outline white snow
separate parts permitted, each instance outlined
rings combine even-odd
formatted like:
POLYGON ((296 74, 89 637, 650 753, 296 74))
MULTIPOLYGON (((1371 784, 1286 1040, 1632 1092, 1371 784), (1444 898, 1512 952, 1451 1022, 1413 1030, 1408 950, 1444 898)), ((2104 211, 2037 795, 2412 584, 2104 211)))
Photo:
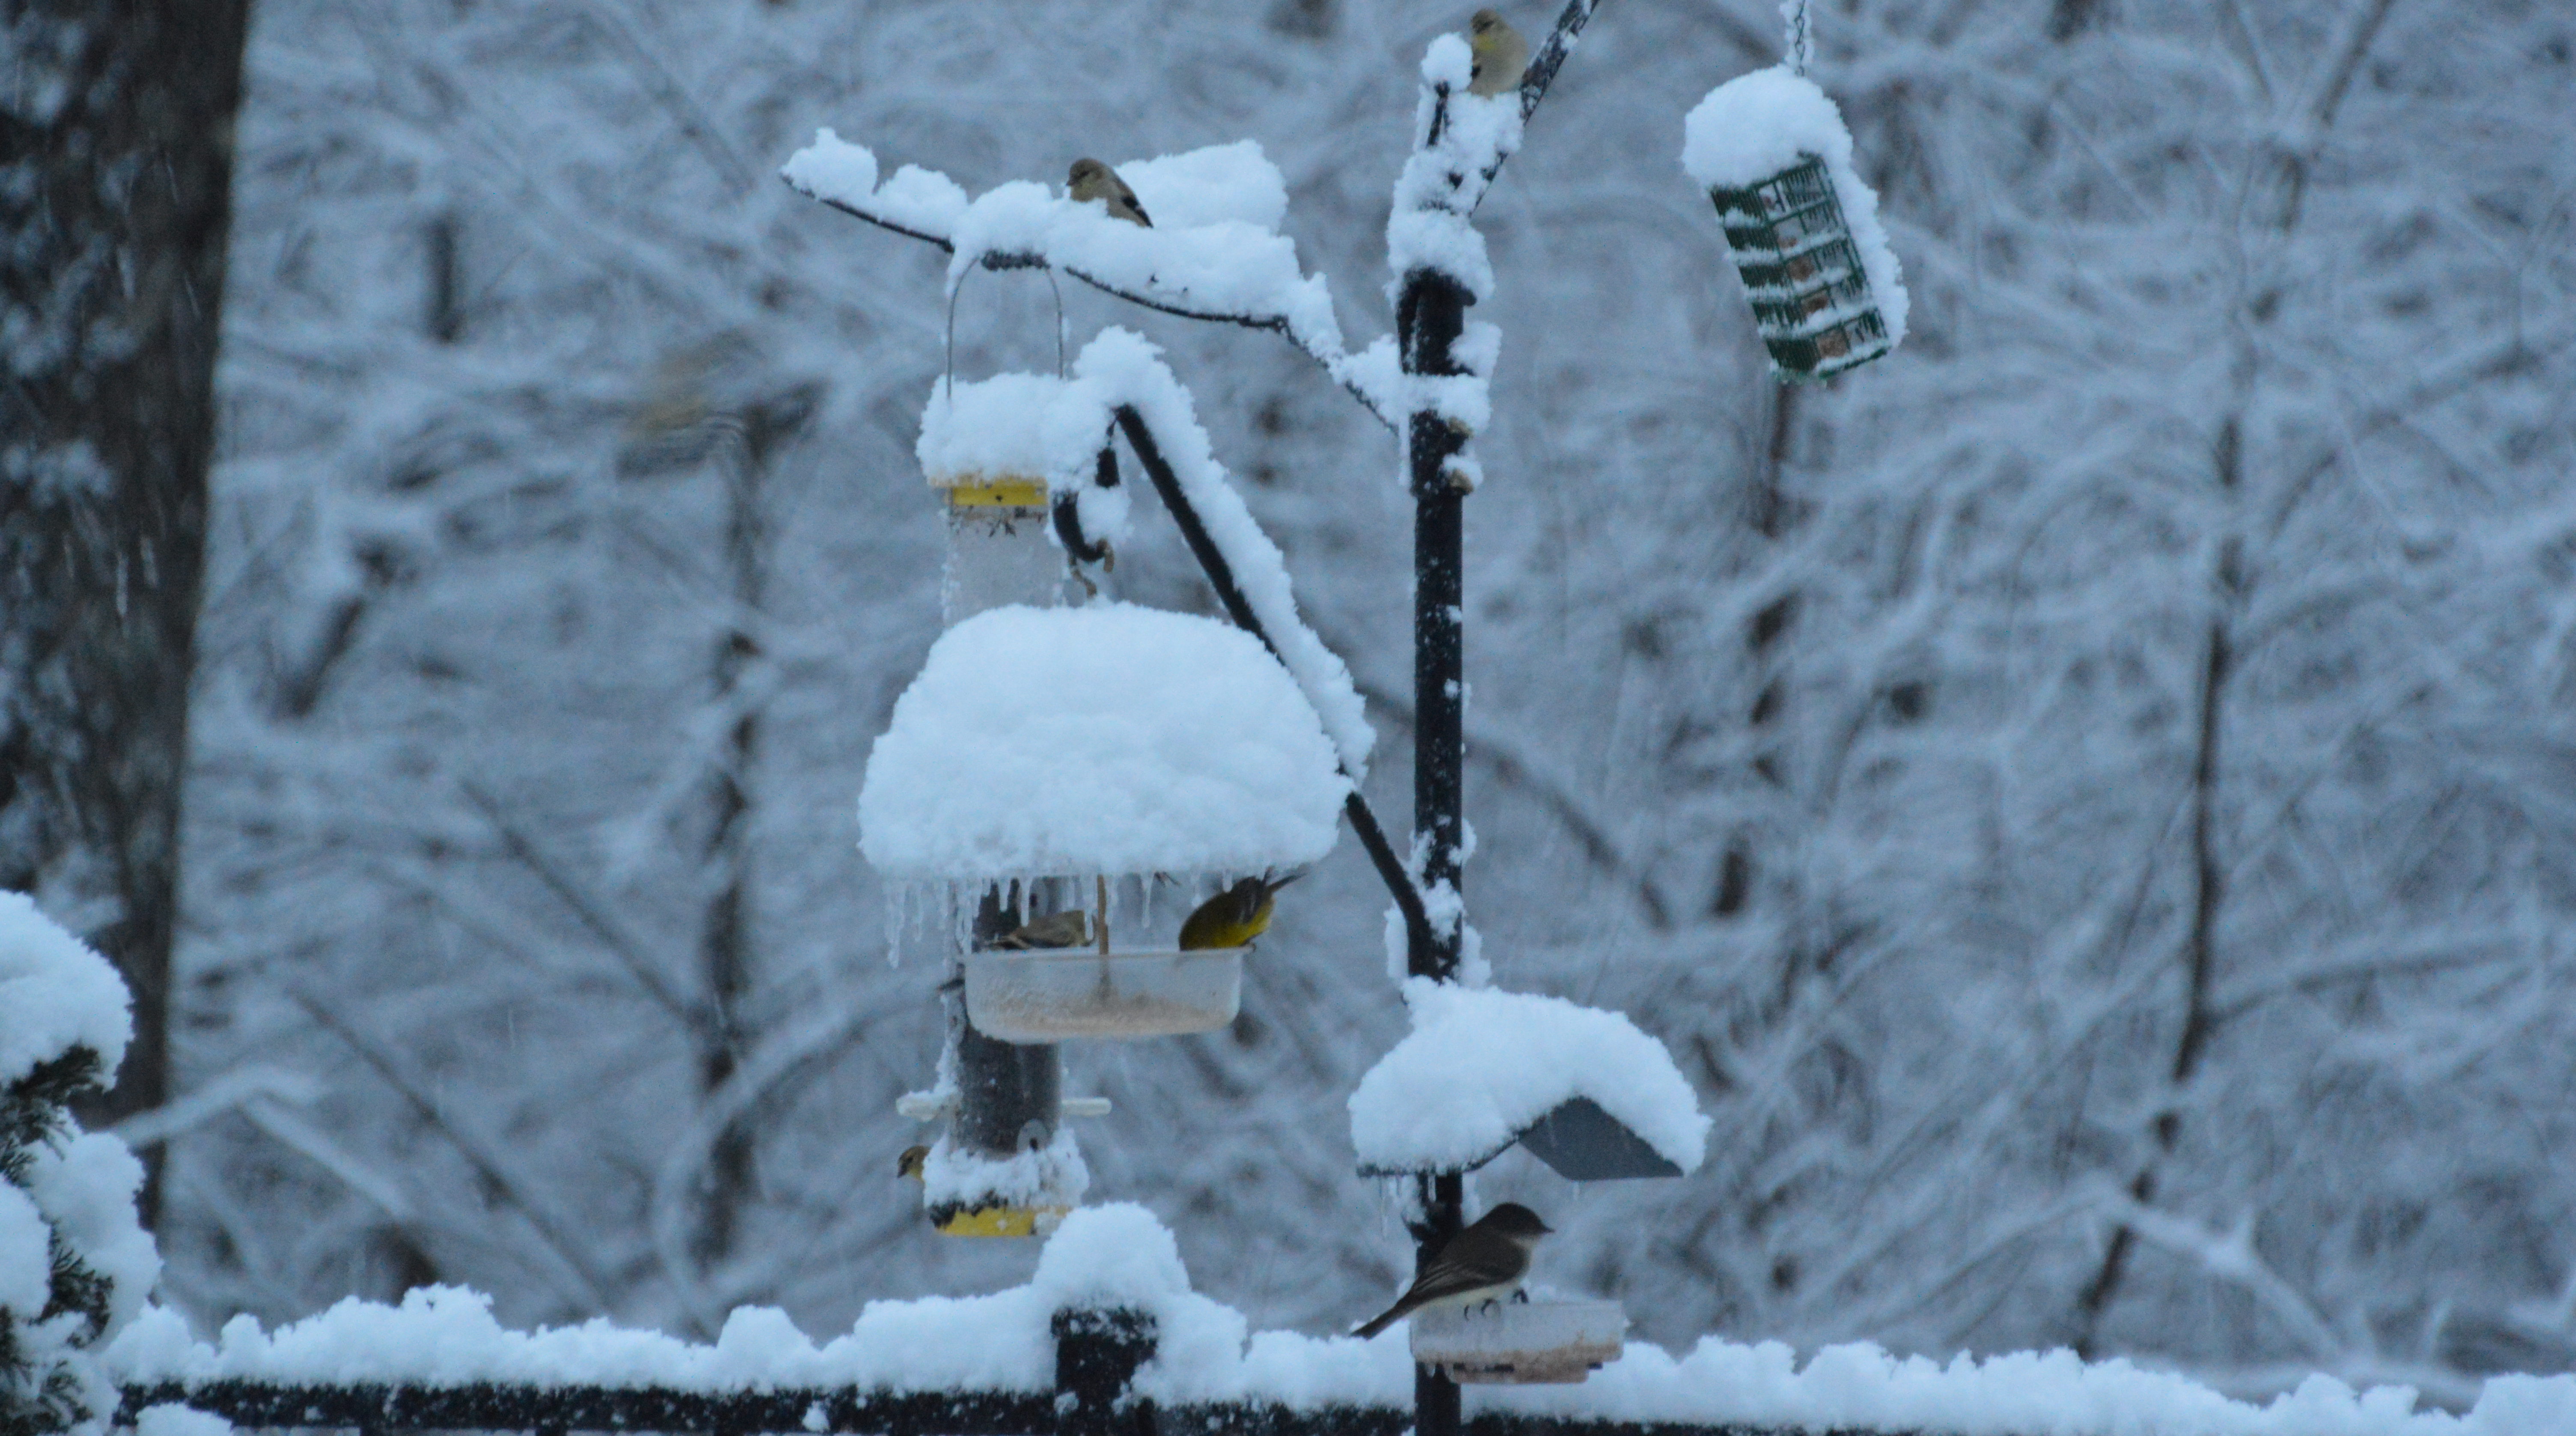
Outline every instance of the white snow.
POLYGON ((230 1436, 234 1428, 223 1418, 176 1403, 165 1403, 144 1408, 136 1417, 136 1436, 230 1436))
POLYGON ((0 1015, 0 1086, 20 1079, 39 1064, 59 1057, 74 1046, 86 1046, 100 1054, 103 1081, 120 1065, 131 1031, 127 992, 111 964, 42 912, 26 894, 0 889, 0 1015))
POLYGON ((1107 288, 1188 312, 1275 325, 1392 423, 1395 416, 1351 369, 1327 281, 1301 272, 1293 242, 1275 232, 1287 206, 1284 178, 1254 142, 1240 142, 1116 165, 1154 221, 1150 229, 1110 218, 1098 203, 1077 203, 1032 180, 1011 180, 972 200, 947 176, 907 166, 879 185, 874 154, 825 129, 781 167, 781 176, 803 193, 952 247, 949 286, 988 255, 1032 258, 1107 288))
POLYGON ((1289 199, 1283 173, 1268 160, 1258 141, 1246 140, 1229 144, 1204 147, 1183 154, 1117 162, 1112 168, 1130 185, 1156 228, 1184 228, 1238 221, 1262 230, 1276 230, 1284 219, 1289 199))
POLYGON ((107 1133, 84 1133, 29 1149, 26 1188, 33 1201, 92 1271, 112 1282, 107 1329, 119 1330, 141 1310, 160 1273, 161 1261, 153 1239, 138 1223, 134 1199, 144 1177, 143 1166, 122 1141, 107 1133))
POLYGON ((0 1181, 0 1313, 14 1313, 19 1320, 32 1320, 46 1305, 49 1294, 50 1272, 48 1228, 40 1211, 28 1196, 11 1183, 0 1181))
POLYGON ((924 411, 915 453, 931 485, 944 489, 1014 477, 1043 480, 1059 492, 1090 480, 1096 455, 1108 440, 1108 414, 1097 395, 1052 376, 1008 372, 978 381, 935 381, 924 411))
MULTIPOLYGON (((1073 1211, 1045 1245, 1029 1284, 984 1296, 869 1302, 850 1331, 818 1345, 775 1308, 738 1308, 711 1345, 594 1321, 575 1327, 512 1332, 492 1319, 488 1297, 453 1287, 420 1288, 395 1307, 353 1300, 270 1333, 247 1315, 233 1318, 212 1345, 194 1340, 178 1313, 155 1306, 105 1349, 106 1365, 124 1382, 255 1380, 283 1383, 394 1381, 445 1387, 487 1381, 713 1390, 842 1386, 881 1391, 1047 1391, 1054 1379, 1050 1318, 1059 1310, 1126 1308, 1153 1316, 1158 1355, 1137 1374, 1136 1393, 1161 1403, 1255 1400, 1308 1410, 1330 1405, 1401 1406, 1413 1393, 1408 1333, 1392 1330, 1371 1341, 1249 1330, 1240 1313, 1193 1292, 1170 1232, 1142 1206, 1114 1204, 1073 1211)), ((2468 1415, 2415 1411, 2412 1389, 2388 1386, 2360 1392, 2322 1375, 2263 1407, 2233 1400, 2181 1376, 2145 1371, 2118 1360, 2088 1365, 2065 1351, 1939 1361, 1897 1358, 1865 1343, 1823 1349, 1801 1363, 1789 1346, 1706 1339, 1681 1357, 1639 1342, 1580 1385, 1478 1389, 1470 1407, 1628 1421, 1859 1431, 1929 1430, 1962 1436, 2554 1436, 2576 1428, 2576 1377, 2493 1377, 2468 1415)), ((169 1427, 161 1436, 209 1436, 195 1428, 169 1427)))
POLYGON ((1699 1112, 1693 1093, 1662 1046, 1622 1016, 1542 995, 1471 988, 1412 977, 1403 986, 1414 1029, 1365 1075, 1349 1100, 1353 1142, 1363 1171, 1464 1171, 1492 1158, 1549 1111, 1578 1096, 1590 1099, 1687 1173, 1702 1162, 1710 1119, 1699 1112))
POLYGON ((1348 784, 1313 709, 1286 671, 1249 634, 1216 620, 1110 602, 1076 609, 997 608, 960 622, 942 635, 869 756, 860 804, 861 849, 880 874, 900 882, 983 882, 1025 877, 1284 870, 1317 861, 1331 848, 1348 784))
POLYGON ((997 1159, 954 1147, 946 1134, 933 1144, 922 1166, 926 1205, 953 1203, 979 1207, 999 1204, 1027 1208, 1075 1205, 1088 1188, 1089 1174, 1070 1126, 1059 1121, 1047 1147, 997 1159))
POLYGON ((1149 341, 1127 329, 1112 327, 1087 344, 1075 364, 1078 378, 1097 386, 1105 406, 1131 405, 1138 410, 1274 647, 1330 734, 1342 765, 1354 782, 1364 781, 1375 735, 1345 664, 1327 648, 1300 614, 1283 554, 1258 525, 1217 459, 1188 394, 1149 341))
POLYGON ((1741 188, 1797 164, 1800 154, 1816 154, 1824 161, 1892 346, 1903 341, 1910 301, 1902 283, 1902 271, 1877 212, 1877 198, 1854 168, 1852 139, 1835 103, 1812 81, 1780 66, 1744 74, 1714 89, 1686 116, 1682 167, 1700 186, 1741 188))

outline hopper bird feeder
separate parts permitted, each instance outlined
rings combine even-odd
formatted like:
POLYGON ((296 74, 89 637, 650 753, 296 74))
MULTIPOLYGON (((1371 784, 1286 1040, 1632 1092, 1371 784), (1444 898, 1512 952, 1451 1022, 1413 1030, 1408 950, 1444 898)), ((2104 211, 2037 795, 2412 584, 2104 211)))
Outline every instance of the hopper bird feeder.
POLYGON ((1620 1302, 1604 1300, 1501 1301, 1459 1309, 1415 1313, 1409 1324, 1410 1353, 1419 1365, 1438 1368, 1460 1384, 1579 1384, 1595 1369, 1622 1356, 1627 1321, 1620 1302))
POLYGON ((1362 1176, 1440 1175, 1475 1170, 1517 1144, 1570 1181, 1683 1176, 1703 1160, 1709 1121, 1664 1047, 1620 1014, 1541 995, 1469 988, 1417 979, 1405 984, 1414 1029, 1365 1074, 1349 1101, 1353 1143, 1362 1176))
POLYGON ((1689 115, 1683 165, 1710 196, 1777 380, 1822 381, 1890 353, 1902 339, 1907 305, 1900 270, 1877 217, 1876 198, 1851 165, 1852 139, 1832 101, 1801 73, 1778 67, 1742 76, 1712 91, 1689 115))

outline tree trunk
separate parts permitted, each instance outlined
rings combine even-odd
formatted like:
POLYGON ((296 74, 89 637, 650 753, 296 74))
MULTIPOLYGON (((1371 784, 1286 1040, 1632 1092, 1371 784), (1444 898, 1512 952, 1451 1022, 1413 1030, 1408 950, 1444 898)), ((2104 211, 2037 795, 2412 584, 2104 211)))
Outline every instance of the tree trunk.
MULTIPOLYGON (((9 372, 0 403, 0 885, 33 892, 115 963, 133 993, 135 1037, 115 1087, 83 1115, 95 1124, 154 1107, 169 1095, 168 1009, 177 888, 178 819, 187 744, 186 709, 201 574, 232 159, 246 18, 245 0, 152 4, 126 0, 10 0, 11 105, 0 113, 0 329, 9 372)), ((142 1211, 153 1220, 157 1184, 146 1184, 142 1211)))

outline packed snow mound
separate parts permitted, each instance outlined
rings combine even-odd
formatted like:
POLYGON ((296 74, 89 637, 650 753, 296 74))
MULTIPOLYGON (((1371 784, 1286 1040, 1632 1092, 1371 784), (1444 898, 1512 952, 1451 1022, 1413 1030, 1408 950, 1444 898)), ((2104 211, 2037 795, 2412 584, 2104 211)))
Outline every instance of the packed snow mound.
POLYGON ((860 803, 861 850, 879 873, 897 882, 986 882, 1043 876, 1280 871, 1316 862, 1331 849, 1348 786, 1314 709, 1284 667, 1249 634, 1211 619, 1111 602, 1070 609, 1002 607, 966 619, 942 635, 869 756, 860 803))
POLYGON ((0 1087, 21 1079, 38 1065, 59 1058, 75 1046, 86 1046, 99 1054, 103 1077, 120 1066, 131 1032, 128 996, 120 978, 105 959, 45 914, 24 893, 0 890, 0 1019, 0 1087))
POLYGON ((1702 1163, 1710 1122, 1662 1045, 1617 1013, 1587 1008, 1561 999, 1412 978, 1403 987, 1414 1029, 1365 1075, 1349 1100, 1354 1147, 1364 1172, 1457 1171, 1470 1169, 1494 1157, 1551 1110, 1577 1097, 1588 1098, 1686 1173, 1702 1163))
POLYGON ((1852 162, 1853 143, 1836 104, 1812 81, 1781 66, 1747 73, 1712 90, 1686 117, 1682 167, 1701 187, 1743 188, 1797 164, 1802 153, 1823 158, 1892 345, 1904 340, 1909 303, 1900 267, 1879 217, 1875 193, 1862 181, 1852 162))
POLYGON ((1258 141, 1246 140, 1166 156, 1116 162, 1112 167, 1128 183, 1156 228, 1185 228, 1232 222, 1275 231, 1286 217, 1288 195, 1283 173, 1268 159, 1258 141))

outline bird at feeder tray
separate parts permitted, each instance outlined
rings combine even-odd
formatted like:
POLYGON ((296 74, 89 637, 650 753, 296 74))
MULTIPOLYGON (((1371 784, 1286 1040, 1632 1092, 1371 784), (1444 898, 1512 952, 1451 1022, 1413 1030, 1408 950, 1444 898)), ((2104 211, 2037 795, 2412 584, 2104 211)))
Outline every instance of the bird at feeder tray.
POLYGON ((1068 179, 1068 196, 1076 202, 1103 201, 1110 216, 1145 227, 1152 227, 1151 221, 1132 190, 1108 165, 1095 159, 1083 158, 1072 163, 1068 179))
POLYGON ((1274 914, 1276 893, 1303 874, 1291 874, 1284 878, 1246 877, 1197 907, 1182 923, 1177 946, 1184 951, 1246 947, 1268 929, 1274 914))
POLYGON ((990 943, 990 948, 1008 950, 1061 949, 1083 946, 1091 941, 1090 914, 1080 909, 1073 909, 1028 922, 990 943))
POLYGON ((1524 38, 1491 7, 1477 10, 1471 18, 1469 40, 1473 57, 1469 93, 1489 97, 1502 95, 1521 88, 1530 51, 1524 38))
POLYGON ((1508 1201, 1497 1206, 1449 1240, 1394 1305, 1353 1332, 1362 1339, 1373 1337, 1395 1322, 1426 1308, 1466 1309, 1517 1294, 1530 1267, 1532 1251, 1539 1238, 1553 1231, 1532 1209, 1508 1201))

